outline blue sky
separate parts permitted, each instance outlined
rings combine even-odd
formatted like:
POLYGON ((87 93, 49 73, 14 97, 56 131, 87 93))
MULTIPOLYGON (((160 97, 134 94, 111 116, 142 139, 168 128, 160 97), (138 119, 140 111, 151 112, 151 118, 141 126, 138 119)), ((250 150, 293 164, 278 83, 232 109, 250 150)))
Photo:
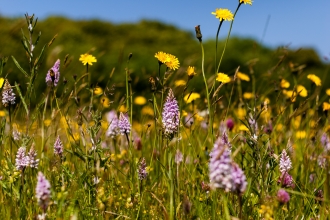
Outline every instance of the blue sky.
MULTIPOLYGON (((34 14, 41 19, 54 15, 60 15, 75 19, 99 19, 109 21, 114 23, 129 22, 136 22, 142 19, 147 19, 158 20, 178 27, 193 32, 196 25, 201 25, 203 38, 214 38, 216 33, 219 21, 210 13, 217 8, 227 8, 234 12, 238 4, 238 0, 221 0, 213 1, 207 0, 203 1, 191 0, 138 0, 140 1, 126 0, 117 1, 111 0, 101 0, 89 1, 59 0, 55 1, 39 0, 32 1, 22 0, 0 0, 0 15, 11 17, 24 17, 24 13, 34 14)), ((253 6, 247 5, 242 5, 237 14, 233 27, 232 34, 238 36, 255 38, 258 42, 262 41, 265 45, 273 47, 286 45, 290 48, 295 49, 302 47, 311 47, 315 48, 321 57, 327 56, 330 60, 330 0, 324 0, 311 1, 303 0, 254 0, 253 6), (268 25, 264 37, 262 38, 266 25, 268 19, 268 25)), ((226 37, 230 22, 226 22, 223 26, 219 37, 226 37)))

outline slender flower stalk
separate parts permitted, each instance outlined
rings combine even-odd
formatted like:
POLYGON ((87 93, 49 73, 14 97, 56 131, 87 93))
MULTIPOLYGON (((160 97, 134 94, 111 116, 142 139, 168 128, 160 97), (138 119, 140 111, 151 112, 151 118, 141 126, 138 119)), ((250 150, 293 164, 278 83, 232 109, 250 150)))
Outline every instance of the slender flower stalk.
POLYGON ((209 95, 209 91, 206 78, 205 76, 204 65, 205 56, 204 52, 204 48, 202 42, 202 34, 200 29, 200 25, 195 26, 196 38, 199 40, 202 52, 202 73, 205 86, 206 94, 208 109, 209 116, 208 121, 208 135, 211 135, 213 142, 213 117, 211 107, 210 99, 209 95))

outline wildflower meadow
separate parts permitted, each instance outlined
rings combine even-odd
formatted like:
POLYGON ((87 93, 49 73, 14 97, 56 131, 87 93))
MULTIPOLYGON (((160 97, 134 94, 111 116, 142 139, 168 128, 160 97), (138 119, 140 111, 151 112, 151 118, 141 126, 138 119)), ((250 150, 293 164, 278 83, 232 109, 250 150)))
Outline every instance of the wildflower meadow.
POLYGON ((329 68, 322 69, 322 74, 307 68, 309 63, 292 63, 284 48, 283 56, 274 58, 275 65, 259 64, 259 57, 246 60, 231 70, 224 69, 223 63, 229 50, 230 36, 237 12, 253 7, 253 0, 238 0, 236 9, 215 8, 210 14, 210 19, 219 19, 219 26, 215 28, 216 38, 212 53, 204 50, 203 27, 195 24, 195 46, 199 53, 195 66, 165 49, 154 51, 146 62, 153 65, 154 70, 145 74, 143 86, 136 86, 137 77, 132 70, 135 60, 135 53, 123 53, 124 68, 103 69, 99 66, 103 57, 96 55, 95 48, 87 51, 72 60, 69 55, 57 56, 49 52, 56 44, 59 33, 42 45, 38 42, 44 36, 37 31, 38 23, 37 15, 25 15, 25 24, 22 30, 12 29, 21 35, 21 41, 16 41, 22 57, 10 55, 1 57, 0 66, 1 103, 0 116, 0 219, 223 219, 329 219, 330 180, 329 163, 330 149, 329 102, 330 90, 325 83, 329 68), (224 42, 218 41, 223 25, 230 26, 224 42), (7 65, 13 63, 15 69, 8 74, 7 65), (18 80, 11 80, 12 74, 19 75, 18 80), (262 78, 258 72, 266 73, 262 78), (69 69, 75 63, 75 69, 69 69), (49 71, 40 71, 43 67, 49 71))

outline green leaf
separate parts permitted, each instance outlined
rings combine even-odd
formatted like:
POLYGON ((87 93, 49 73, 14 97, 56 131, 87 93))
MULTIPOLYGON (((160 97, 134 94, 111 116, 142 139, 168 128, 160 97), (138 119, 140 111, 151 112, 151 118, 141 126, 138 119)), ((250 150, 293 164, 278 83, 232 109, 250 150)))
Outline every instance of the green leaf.
POLYGON ((23 96, 20 89, 18 84, 15 82, 15 87, 21 99, 21 103, 22 102, 24 107, 26 111, 26 113, 28 116, 29 112, 27 105, 23 96))
POLYGON ((42 58, 46 45, 44 45, 38 57, 35 61, 34 63, 34 67, 37 67, 38 64, 42 58))
POLYGON ((25 70, 20 66, 16 59, 12 56, 11 56, 15 64, 20 71, 27 77, 29 77, 29 76, 25 70))
POLYGON ((40 31, 34 45, 35 47, 38 43, 41 35, 41 31, 40 31))

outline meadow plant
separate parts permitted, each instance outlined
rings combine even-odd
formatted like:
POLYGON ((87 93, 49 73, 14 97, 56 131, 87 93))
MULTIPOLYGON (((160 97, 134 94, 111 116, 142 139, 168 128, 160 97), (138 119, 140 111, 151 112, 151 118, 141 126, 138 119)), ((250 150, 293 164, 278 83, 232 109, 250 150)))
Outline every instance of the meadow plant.
POLYGON ((9 80, 2 70, 9 59, 5 57, 0 60, 0 81, 3 107, 0 111, 0 140, 2 148, 0 152, 0 213, 1 219, 239 219, 326 219, 329 214, 330 183, 329 164, 329 103, 330 90, 323 94, 326 72, 323 78, 297 61, 292 61, 286 47, 275 51, 279 58, 268 64, 268 69, 260 68, 262 53, 256 52, 249 57, 241 58, 236 68, 228 70, 221 65, 227 46, 229 51, 230 34, 239 9, 252 4, 252 0, 238 0, 236 9, 233 14, 230 9, 218 8, 212 13, 219 22, 215 38, 215 56, 204 50, 201 25, 195 26, 196 37, 201 47, 201 57, 192 59, 178 56, 162 51, 152 52, 155 69, 140 79, 133 55, 129 52, 125 69, 117 68, 106 70, 96 61, 104 59, 104 51, 84 44, 79 49, 80 59, 70 55, 64 56, 52 49, 56 36, 39 48, 40 31, 36 36, 37 19, 33 16, 25 15, 27 27, 22 32, 23 51, 27 58, 25 64, 20 63, 12 55, 12 61, 23 76, 19 82, 9 80), (230 25, 225 42, 219 42, 220 31, 226 24, 230 25), (124 75, 119 83, 113 79, 113 75, 124 75), (79 65, 72 73, 69 69, 73 62, 79 65), (150 89, 139 86, 147 83, 149 77, 150 89), (35 82, 42 82, 43 91, 38 95, 40 85, 35 82), (40 66, 45 66, 45 72, 40 72, 40 66), (258 69, 266 75, 256 74, 258 69), (198 87, 197 81, 202 81, 202 86, 198 87), (222 48, 221 55, 217 52, 222 48))

